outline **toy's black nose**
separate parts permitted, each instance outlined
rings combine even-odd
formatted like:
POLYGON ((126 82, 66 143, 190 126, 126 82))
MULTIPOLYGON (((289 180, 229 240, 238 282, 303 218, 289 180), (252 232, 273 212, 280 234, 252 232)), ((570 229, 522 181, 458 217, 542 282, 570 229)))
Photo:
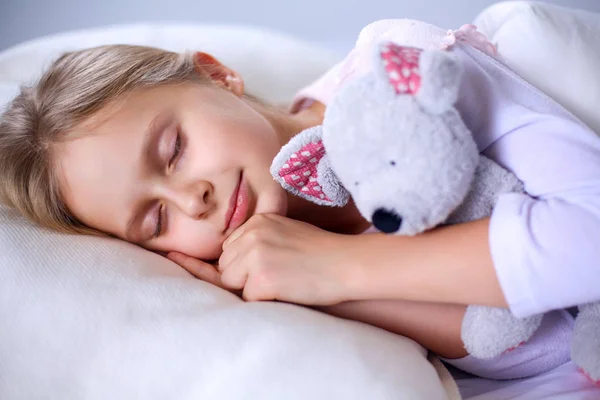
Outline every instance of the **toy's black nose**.
POLYGON ((378 208, 373 214, 372 217, 372 222, 376 228, 382 232, 387 233, 394 233, 398 231, 402 223, 402 217, 396 214, 395 212, 386 210, 382 208, 378 208))

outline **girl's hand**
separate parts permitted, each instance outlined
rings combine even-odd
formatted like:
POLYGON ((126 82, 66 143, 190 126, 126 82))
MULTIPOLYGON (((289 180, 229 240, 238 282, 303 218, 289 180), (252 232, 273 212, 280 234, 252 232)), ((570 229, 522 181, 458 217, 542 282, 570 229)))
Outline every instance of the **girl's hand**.
POLYGON ((167 254, 167 258, 179 265, 197 278, 212 284, 221 288, 225 288, 224 287, 221 281, 221 275, 216 266, 185 254, 177 252, 171 252, 167 254))
POLYGON ((218 266, 222 285, 229 289, 243 289, 243 298, 248 301, 267 300, 277 300, 308 305, 326 305, 338 303, 346 299, 345 274, 346 267, 350 262, 348 244, 349 236, 330 233, 308 224, 276 215, 267 215, 263 214, 254 216, 234 232, 223 244, 223 253, 219 260, 218 266))
POLYGON ((167 256, 167 258, 176 263, 195 277, 223 289, 227 290, 241 298, 242 294, 242 290, 230 290, 224 286, 221 280, 221 274, 215 265, 198 259, 179 252, 170 252, 167 256))

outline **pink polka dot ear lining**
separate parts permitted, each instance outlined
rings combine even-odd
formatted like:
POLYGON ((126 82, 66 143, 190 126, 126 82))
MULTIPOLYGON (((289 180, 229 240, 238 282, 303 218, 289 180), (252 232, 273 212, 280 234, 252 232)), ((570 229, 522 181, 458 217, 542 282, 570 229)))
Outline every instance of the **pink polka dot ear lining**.
POLYGON ((332 201, 323 192, 318 182, 318 174, 317 167, 319 162, 326 152, 322 141, 309 143, 291 155, 288 161, 283 165, 279 171, 279 176, 291 187, 308 196, 316 198, 328 202, 332 201))
POLYGON ((419 72, 419 60, 422 50, 417 48, 395 45, 397 44, 389 43, 381 47, 381 57, 383 61, 385 70, 394 89, 397 94, 404 94, 413 95, 417 93, 421 85, 421 76, 419 72))

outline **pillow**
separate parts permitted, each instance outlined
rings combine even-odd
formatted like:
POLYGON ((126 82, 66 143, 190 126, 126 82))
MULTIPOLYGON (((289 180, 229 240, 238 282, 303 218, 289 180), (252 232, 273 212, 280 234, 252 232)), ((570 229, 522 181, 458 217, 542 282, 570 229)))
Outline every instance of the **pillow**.
MULTIPOLYGON (((432 400, 448 398, 441 381, 422 347, 410 340, 367 325, 335 318, 303 307, 271 302, 244 303, 232 294, 195 279, 168 260, 130 244, 109 238, 63 235, 32 226, 6 208, 0 207, 0 392, 3 400, 40 399, 127 399, 263 399, 423 399, 432 400)), ((241 70, 252 87, 271 100, 288 100, 295 89, 307 84, 331 64, 331 56, 318 49, 278 34, 239 28, 176 26, 134 26, 84 32, 37 40, 0 54, 0 77, 11 82, 31 80, 48 60, 62 50, 124 40, 178 49, 190 46, 211 51, 241 70)))
POLYGON ((289 102, 297 91, 305 85, 315 80, 335 62, 338 57, 320 48, 289 36, 263 29, 224 25, 159 24, 136 24, 64 33, 32 40, 0 53, 0 81, 8 82, 29 83, 35 80, 48 65, 63 52, 106 44, 119 44, 124 43, 157 47, 179 52, 201 50, 212 54, 229 66, 237 70, 247 81, 247 90, 252 94, 272 102, 289 102))
POLYGON ((600 63, 600 14, 567 8, 536 1, 510 1, 496 4, 484 10, 475 20, 475 25, 490 38, 492 42, 497 44, 499 52, 508 66, 524 78, 548 94, 598 133, 600 133, 600 114, 597 109, 600 102, 600 75, 597 70, 600 63))
POLYGON ((19 90, 19 84, 11 82, 2 82, 0 79, 0 113, 3 112, 4 106, 9 102, 18 94, 19 90))

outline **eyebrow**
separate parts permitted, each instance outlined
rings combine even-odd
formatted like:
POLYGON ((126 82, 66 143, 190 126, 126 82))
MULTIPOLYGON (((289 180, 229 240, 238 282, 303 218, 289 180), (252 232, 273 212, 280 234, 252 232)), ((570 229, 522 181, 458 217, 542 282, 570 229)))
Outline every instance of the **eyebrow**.
MULTIPOLYGON (((144 134, 141 148, 141 152, 138 163, 145 167, 150 159, 151 159, 155 148, 155 144, 159 138, 160 135, 165 129, 168 124, 172 119, 169 113, 161 112, 150 122, 144 134)), ((130 241, 135 242, 133 233, 134 229, 139 223, 140 218, 149 207, 147 206, 136 206, 134 211, 128 220, 125 231, 125 238, 130 241)))

